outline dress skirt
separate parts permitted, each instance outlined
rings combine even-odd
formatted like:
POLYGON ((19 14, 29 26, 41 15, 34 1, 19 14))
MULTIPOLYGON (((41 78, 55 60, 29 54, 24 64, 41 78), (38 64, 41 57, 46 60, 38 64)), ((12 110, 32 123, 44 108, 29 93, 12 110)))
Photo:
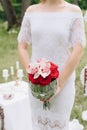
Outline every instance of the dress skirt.
POLYGON ((29 95, 31 107, 31 115, 33 130, 69 130, 69 122, 70 116, 74 101, 75 95, 75 73, 73 73, 70 78, 69 78, 67 82, 60 93, 51 101, 50 102, 51 106, 50 110, 44 110, 43 107, 43 102, 38 99, 35 98, 31 93, 31 92, 29 88, 29 95))

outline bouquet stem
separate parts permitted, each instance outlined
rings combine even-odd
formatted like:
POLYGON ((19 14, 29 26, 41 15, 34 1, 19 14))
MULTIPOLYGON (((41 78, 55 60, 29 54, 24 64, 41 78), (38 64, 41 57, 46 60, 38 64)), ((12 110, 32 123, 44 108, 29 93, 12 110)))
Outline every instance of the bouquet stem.
POLYGON ((48 101, 44 101, 43 105, 43 109, 46 110, 50 110, 50 102, 48 101))

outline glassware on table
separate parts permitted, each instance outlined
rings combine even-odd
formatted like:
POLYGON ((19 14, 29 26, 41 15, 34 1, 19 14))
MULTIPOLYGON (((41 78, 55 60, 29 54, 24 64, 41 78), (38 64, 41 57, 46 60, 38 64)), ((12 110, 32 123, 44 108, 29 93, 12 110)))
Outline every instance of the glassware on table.
POLYGON ((11 85, 12 84, 6 83, 4 84, 0 87, 0 97, 2 97, 4 99, 8 100, 13 98, 15 94, 13 89, 11 85))
POLYGON ((19 67, 19 61, 16 61, 16 68, 18 71, 19 67))
POLYGON ((23 75, 24 77, 23 70, 22 69, 18 69, 17 74, 18 79, 21 81, 22 81, 23 75))
POLYGON ((21 84, 23 76, 24 76, 23 71, 22 69, 18 69, 17 72, 17 78, 15 84, 17 87, 20 83, 21 84))
POLYGON ((14 74, 14 67, 12 66, 10 67, 11 73, 12 77, 14 74))
POLYGON ((2 74, 2 75, 5 80, 6 81, 7 81, 9 76, 8 69, 3 69, 2 74))
POLYGON ((14 94, 12 93, 5 93, 4 95, 3 93, 3 98, 7 100, 12 99, 14 98, 14 94))

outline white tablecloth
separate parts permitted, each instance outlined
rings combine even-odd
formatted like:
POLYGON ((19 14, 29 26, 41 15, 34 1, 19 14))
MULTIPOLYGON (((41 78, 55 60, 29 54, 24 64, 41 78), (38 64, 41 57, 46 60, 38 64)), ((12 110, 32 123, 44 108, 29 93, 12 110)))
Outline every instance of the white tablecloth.
MULTIPOLYGON (((28 83, 22 81, 17 87, 15 84, 15 82, 7 82, 9 83, 0 84, 0 107, 1 105, 4 111, 5 119, 5 121, 4 119, 5 123, 5 130, 34 130, 32 129, 31 114, 30 105, 28 93, 28 83), (14 95, 12 99, 7 100, 3 98, 3 95, 9 93, 10 93, 14 95)), ((84 128, 79 122, 77 119, 73 119, 69 124, 69 129, 72 130, 83 130, 84 128)))
POLYGON ((30 107, 29 101, 28 90, 28 83, 22 81, 17 87, 15 84, 15 82, 10 82, 2 84, 0 84, 0 107, 1 105, 4 111, 5 119, 4 118, 5 124, 5 129, 8 130, 32 130, 31 116, 30 107), (3 96, 7 94, 8 93, 9 93, 13 94, 13 98, 11 99, 4 99, 4 97, 3 96))

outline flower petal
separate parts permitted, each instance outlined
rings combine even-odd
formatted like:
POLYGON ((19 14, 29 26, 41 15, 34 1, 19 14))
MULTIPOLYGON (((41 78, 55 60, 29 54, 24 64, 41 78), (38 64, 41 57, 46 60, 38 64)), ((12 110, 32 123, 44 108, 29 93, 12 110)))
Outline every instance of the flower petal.
POLYGON ((34 79, 37 79, 40 75, 38 72, 34 74, 34 79))

